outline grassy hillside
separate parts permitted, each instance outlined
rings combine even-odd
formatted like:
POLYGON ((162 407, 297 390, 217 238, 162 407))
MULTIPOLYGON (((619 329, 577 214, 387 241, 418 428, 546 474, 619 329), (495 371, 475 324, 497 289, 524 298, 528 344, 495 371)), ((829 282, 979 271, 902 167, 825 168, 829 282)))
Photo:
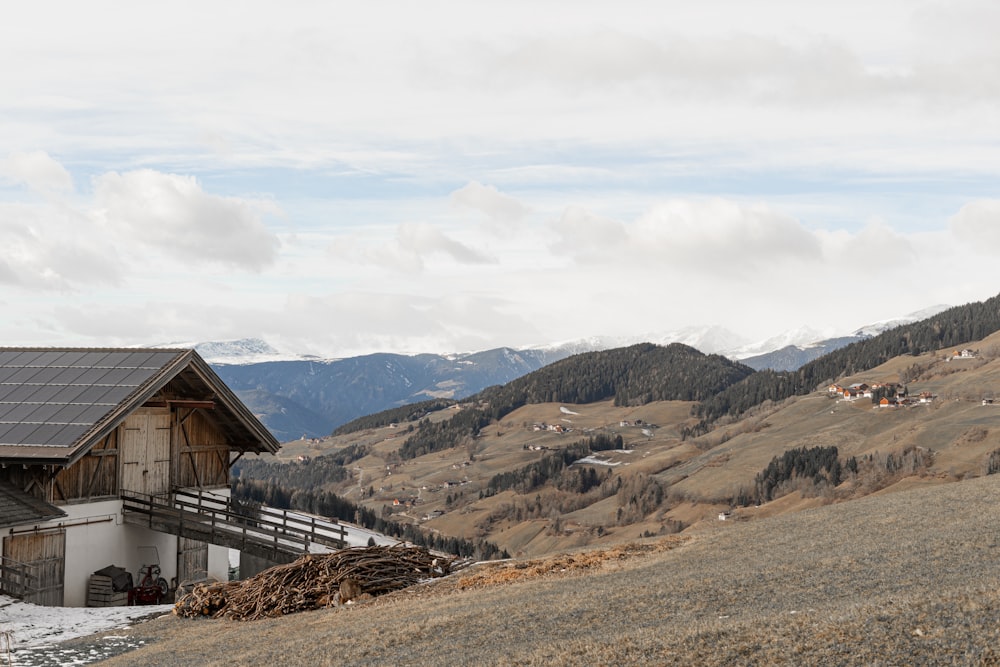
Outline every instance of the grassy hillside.
POLYGON ((949 352, 958 346, 987 337, 1000 329, 1000 295, 990 299, 951 308, 925 320, 892 329, 872 338, 843 347, 806 364, 796 371, 783 373, 768 371, 758 372, 714 395, 698 405, 698 413, 704 420, 699 426, 699 431, 725 416, 736 417, 768 401, 780 401, 796 395, 805 395, 819 385, 845 376, 868 371, 895 358, 905 355, 916 356, 931 353, 949 352))
MULTIPOLYGON (((282 448, 285 457, 347 451, 364 454, 346 464, 343 479, 320 482, 321 487, 384 516, 444 534, 490 541, 513 554, 538 555, 565 548, 610 544, 647 535, 664 535, 717 521, 718 513, 732 510, 736 519, 770 516, 905 488, 955 481, 989 473, 991 457, 1000 470, 1000 405, 983 405, 982 399, 1000 390, 1000 333, 979 341, 967 341, 962 345, 980 351, 973 359, 951 359, 953 350, 894 358, 869 370, 842 378, 842 384, 904 381, 912 398, 925 391, 937 397, 930 403, 876 410, 869 399, 847 402, 821 390, 756 407, 738 419, 720 420, 711 431, 692 439, 683 436, 696 422, 691 401, 657 401, 641 405, 620 405, 612 398, 586 404, 545 402, 525 404, 488 423, 474 435, 465 430, 455 445, 404 459, 400 454, 409 430, 448 424, 475 408, 470 404, 432 412, 420 422, 366 429, 320 441, 295 441, 282 448), (794 478, 780 486, 773 500, 758 507, 739 507, 768 463, 791 449, 836 448, 842 465, 854 458, 858 466, 835 485, 794 478), (567 448, 599 439, 620 440, 622 449, 595 451, 582 463, 566 466, 553 462, 567 448)), ((312 461, 291 464, 308 469, 312 461)))
POLYGON ((107 660, 109 666, 139 664, 175 665, 330 664, 371 665, 440 663, 546 665, 610 664, 715 665, 937 664, 994 665, 1000 661, 1000 512, 1000 476, 995 476, 877 496, 755 522, 714 522, 684 536, 657 539, 605 552, 576 552, 543 560, 485 565, 369 602, 248 623, 163 617, 122 632, 142 648, 107 660))

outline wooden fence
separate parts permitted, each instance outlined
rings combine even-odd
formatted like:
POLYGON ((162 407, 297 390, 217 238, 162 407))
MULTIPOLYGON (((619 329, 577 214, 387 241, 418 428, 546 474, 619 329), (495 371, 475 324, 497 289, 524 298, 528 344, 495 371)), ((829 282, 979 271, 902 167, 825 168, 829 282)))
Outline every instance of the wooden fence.
POLYGON ((309 551, 312 545, 320 545, 324 550, 345 548, 346 544, 346 530, 335 521, 286 510, 235 503, 231 499, 198 490, 178 490, 168 495, 148 495, 131 493, 123 496, 125 521, 134 525, 143 525, 158 531, 240 550, 253 555, 280 562, 288 562, 309 551))

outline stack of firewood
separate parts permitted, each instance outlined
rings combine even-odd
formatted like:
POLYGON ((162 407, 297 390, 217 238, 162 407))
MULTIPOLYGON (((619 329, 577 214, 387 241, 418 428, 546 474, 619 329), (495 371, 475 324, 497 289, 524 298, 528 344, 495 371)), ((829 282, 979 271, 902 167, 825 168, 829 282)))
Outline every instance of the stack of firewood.
POLYGON ((350 548, 327 554, 308 554, 289 564, 272 567, 244 581, 200 584, 176 602, 173 613, 187 617, 206 616, 245 620, 254 620, 345 603, 361 595, 375 596, 404 588, 429 578, 442 576, 448 573, 453 559, 433 555, 423 548, 398 545, 350 548))

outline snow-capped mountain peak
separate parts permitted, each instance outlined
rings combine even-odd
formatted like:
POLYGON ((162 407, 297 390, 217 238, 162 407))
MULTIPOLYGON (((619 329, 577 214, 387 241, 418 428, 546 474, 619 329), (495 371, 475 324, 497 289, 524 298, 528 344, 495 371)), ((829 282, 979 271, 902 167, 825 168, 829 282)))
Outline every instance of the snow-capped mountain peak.
POLYGON ((647 342, 665 346, 672 343, 681 343, 697 349, 706 354, 718 353, 745 344, 746 340, 726 328, 717 325, 691 326, 668 332, 643 333, 613 336, 595 336, 534 347, 545 352, 559 352, 567 355, 593 351, 612 349, 647 342))
POLYGON ((939 304, 909 314, 901 317, 894 318, 878 321, 864 326, 856 330, 853 335, 857 336, 872 337, 899 326, 912 323, 926 319, 946 310, 952 306, 939 304))
POLYGON ((194 348, 204 360, 211 364, 247 364, 274 361, 303 360, 310 357, 304 355, 282 352, 261 338, 250 337, 240 339, 217 341, 195 342, 175 342, 155 347, 174 348, 194 348))
POLYGON ((782 349, 789 346, 802 347, 807 347, 837 335, 832 329, 821 330, 807 326, 803 326, 785 331, 761 341, 735 348, 728 349, 725 353, 730 359, 742 359, 782 349))

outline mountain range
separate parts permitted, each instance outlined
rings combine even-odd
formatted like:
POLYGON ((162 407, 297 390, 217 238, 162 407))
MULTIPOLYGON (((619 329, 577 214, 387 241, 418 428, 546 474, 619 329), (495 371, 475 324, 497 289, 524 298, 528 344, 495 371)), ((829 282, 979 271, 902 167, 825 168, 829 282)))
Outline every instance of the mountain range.
POLYGON ((213 367, 220 376, 261 419, 280 441, 327 435, 336 427, 358 417, 387 409, 434 398, 463 398, 492 385, 503 384, 562 358, 559 353, 536 350, 515 351, 507 347, 475 353, 447 356, 430 354, 406 355, 383 353, 336 360, 292 360, 234 364, 213 362, 213 367))
POLYGON ((584 338, 520 350, 501 348, 471 353, 409 355, 381 353, 338 359, 283 353, 265 341, 257 338, 199 343, 192 345, 264 423, 280 441, 329 435, 335 428, 358 417, 433 398, 461 399, 494 385, 501 385, 542 367, 575 354, 619 348, 645 342, 661 345, 681 343, 707 354, 720 354, 757 370, 793 370, 829 352, 903 324, 921 320, 948 308, 938 305, 911 314, 866 325, 846 335, 834 336, 805 326, 749 345, 738 335, 720 326, 694 326, 667 332, 584 338))
POLYGON ((234 468, 233 495, 269 504, 281 503, 350 521, 355 515, 396 525, 407 534, 483 541, 513 555, 533 556, 651 536, 685 532, 697 523, 704 529, 728 521, 750 521, 870 496, 1000 473, 1000 433, 995 395, 1000 385, 1000 295, 979 303, 967 304, 851 343, 789 372, 756 371, 740 362, 675 343, 665 346, 646 344, 573 355, 501 385, 492 386, 462 401, 436 401, 410 413, 396 410, 355 420, 324 439, 287 442, 277 456, 239 462, 234 468))
POLYGON ((232 497, 364 524, 381 522, 391 535, 476 561, 449 575, 379 599, 256 623, 197 622, 166 615, 140 627, 139 650, 110 658, 110 664, 216 661, 314 663, 332 655, 373 656, 371 663, 435 664, 461 654, 466 662, 576 665, 583 659, 603 664, 996 664, 1000 636, 999 551, 1000 419, 1000 295, 878 333, 855 332, 861 338, 789 372, 763 371, 680 344, 644 344, 573 355, 461 401, 439 401, 408 414, 370 415, 321 440, 286 442, 276 456, 245 456, 233 465, 232 497), (870 398, 843 389, 870 388, 870 398))

